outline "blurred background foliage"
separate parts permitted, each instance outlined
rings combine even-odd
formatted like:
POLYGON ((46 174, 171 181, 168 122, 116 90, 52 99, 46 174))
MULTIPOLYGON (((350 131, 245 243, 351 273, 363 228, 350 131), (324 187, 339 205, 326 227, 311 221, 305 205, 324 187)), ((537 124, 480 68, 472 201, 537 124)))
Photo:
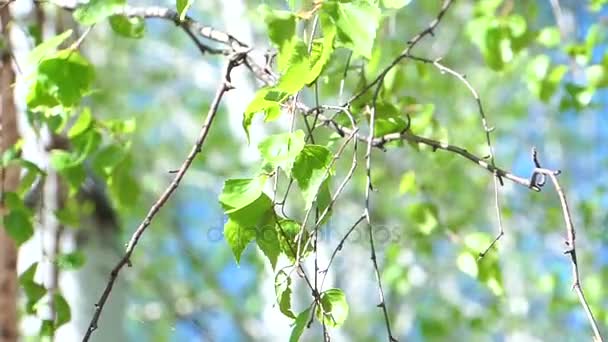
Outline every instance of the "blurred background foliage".
MULTIPOLYGON (((455 154, 404 144, 374 151, 372 211, 382 276, 395 337, 405 341, 485 340, 534 341, 578 341, 591 339, 589 325, 573 291, 568 258, 563 255, 565 231, 557 197, 549 186, 539 194, 506 182, 499 192, 506 234, 487 256, 477 263, 476 258, 495 236, 497 228, 492 175, 455 154)), ((550 1, 483 0, 455 2, 435 31, 414 49, 414 55, 436 60, 465 75, 478 92, 491 126, 497 165, 527 178, 533 168, 529 150, 536 145, 543 165, 562 170, 561 181, 570 201, 577 231, 579 260, 583 286, 601 329, 608 334, 608 173, 608 55, 607 44, 608 6, 605 1, 560 1, 561 15, 550 1)), ((123 273, 129 284, 126 328, 132 340, 287 340, 290 320, 281 315, 274 299, 274 274, 261 252, 248 247, 238 267, 221 233, 225 218, 217 201, 224 179, 249 175, 259 168, 259 160, 246 143, 239 116, 230 115, 224 105, 205 146, 177 192, 146 233, 133 258, 134 266, 123 273)), ((119 240, 125 242, 172 176, 168 171, 177 169, 192 145, 221 75, 222 57, 201 55, 185 34, 169 23, 149 20, 142 40, 118 37, 105 22, 96 26, 83 43, 83 53, 96 67, 95 91, 85 102, 97 120, 117 134, 111 141, 123 172, 108 187, 123 226, 119 240)), ((405 60, 389 74, 379 97, 384 111, 394 116, 409 108, 414 133, 446 141, 482 156, 489 154, 475 100, 464 84, 432 66, 405 60)), ((408 39, 429 25, 439 11, 442 1, 382 1, 382 18, 369 62, 353 56, 341 99, 338 90, 349 55, 347 49, 337 49, 319 80, 320 103, 339 104, 376 75, 402 51, 408 39)), ((363 225, 347 241, 328 274, 328 284, 344 289, 351 309, 345 325, 331 333, 336 340, 364 341, 385 339, 384 321, 377 305, 377 289, 363 225)), ((252 45, 260 49, 271 48, 258 6, 289 9, 286 1, 194 1, 190 15, 203 23, 230 32, 251 31, 252 45), (244 7, 244 17, 235 16, 233 4, 244 7)), ((320 234, 320 258, 325 261, 362 209, 365 172, 360 168, 320 234)), ((285 128, 285 122, 265 123, 255 119, 252 129, 263 136, 285 128)), ((304 308, 310 295, 297 276, 294 311, 304 308)), ((303 340, 319 340, 322 335, 318 322, 304 333, 303 340)), ((342 158, 336 168, 338 179, 346 174, 351 158, 342 158)), ((129 4, 174 6, 173 1, 140 1, 129 4)), ((305 102, 314 104, 312 87, 301 93, 305 102)), ((225 99, 245 106, 254 97, 225 99)), ((308 8, 308 1, 291 1, 295 9, 308 8)), ((328 129, 317 135, 328 138, 328 129)))

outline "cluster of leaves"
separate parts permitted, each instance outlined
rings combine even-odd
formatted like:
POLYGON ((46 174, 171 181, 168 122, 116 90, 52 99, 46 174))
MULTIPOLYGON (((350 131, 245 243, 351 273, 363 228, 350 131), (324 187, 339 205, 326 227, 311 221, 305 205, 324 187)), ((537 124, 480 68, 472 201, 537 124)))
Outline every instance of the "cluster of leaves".
MULTIPOLYGON (((94 209, 89 201, 83 201, 79 191, 87 177, 99 177, 107 184, 111 197, 118 208, 132 207, 137 198, 137 186, 131 170, 132 161, 131 148, 128 137, 135 129, 134 118, 103 120, 96 118, 88 107, 82 105, 83 99, 94 91, 95 68, 78 50, 76 45, 61 49, 73 34, 72 30, 68 30, 37 45, 28 55, 25 66, 35 70, 29 75, 24 76, 29 88, 26 100, 28 119, 38 137, 49 132, 51 136, 51 148, 48 158, 48 166, 39 166, 21 157, 22 142, 16 144, 2 154, 2 168, 14 165, 26 171, 21 180, 17 192, 4 192, 3 197, 9 210, 3 220, 3 225, 8 233, 20 246, 34 235, 35 210, 26 204, 26 197, 30 197, 29 202, 40 203, 41 193, 32 191, 36 179, 42 182, 50 170, 54 170, 70 188, 64 205, 54 213, 60 224, 75 229, 81 226, 82 218, 90 214, 94 209), (67 142, 62 142, 60 136, 67 136, 67 142)), ((36 261, 19 277, 27 299, 26 314, 38 315, 40 307, 48 302, 48 289, 33 279, 38 266, 36 261)), ((82 25, 91 25, 109 16, 117 6, 123 6, 125 1, 92 1, 74 12, 74 16, 82 25)), ((70 320, 70 308, 60 292, 53 292, 52 302, 56 313, 54 321, 44 319, 39 332, 40 336, 53 336, 55 330, 70 320)), ((143 32, 143 19, 110 16, 109 21, 117 33, 131 37, 140 37, 143 32)), ((77 250, 53 256, 56 267, 62 270, 72 270, 81 267, 85 261, 85 255, 77 250)))
MULTIPOLYGON (((504 71, 517 66, 517 55, 526 56, 527 48, 538 47, 542 49, 527 64, 526 80, 529 90, 543 102, 547 104, 562 87, 564 91, 560 101, 560 111, 579 110, 588 107, 594 94, 598 89, 608 87, 608 58, 606 54, 598 58, 598 47, 607 38, 602 31, 603 23, 594 23, 588 28, 583 42, 563 44, 564 34, 561 22, 540 28, 531 27, 524 16, 515 12, 507 12, 499 16, 495 15, 504 6, 502 0, 486 0, 478 3, 475 7, 475 17, 467 26, 467 34, 471 40, 480 50, 487 65, 496 71, 504 71), (584 79, 568 78, 567 72, 573 68, 580 70, 584 75, 584 79)), ((604 3, 596 1, 588 5, 592 11, 599 11, 604 3)), ((525 9, 536 11, 535 6, 521 4, 525 9)))

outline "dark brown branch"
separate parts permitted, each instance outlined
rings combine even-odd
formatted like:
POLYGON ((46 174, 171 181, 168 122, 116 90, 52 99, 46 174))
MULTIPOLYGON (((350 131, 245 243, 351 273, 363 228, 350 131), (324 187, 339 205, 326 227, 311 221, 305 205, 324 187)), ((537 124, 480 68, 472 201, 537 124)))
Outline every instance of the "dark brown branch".
POLYGON ((236 56, 230 60, 209 110, 198 137, 190 152, 172 181, 162 194, 149 210, 147 214, 133 234, 127 246, 123 256, 111 272, 106 286, 100 298, 96 304, 94 313, 86 333, 82 341, 88 341, 92 333, 98 328, 98 321, 104 306, 111 292, 120 271, 127 265, 131 265, 130 258, 139 240, 154 218, 159 211, 170 198, 177 188, 197 154, 201 152, 202 147, 207 137, 211 126, 219 108, 219 105, 225 93, 231 89, 230 76, 232 69, 241 62, 245 55, 241 54, 236 56))

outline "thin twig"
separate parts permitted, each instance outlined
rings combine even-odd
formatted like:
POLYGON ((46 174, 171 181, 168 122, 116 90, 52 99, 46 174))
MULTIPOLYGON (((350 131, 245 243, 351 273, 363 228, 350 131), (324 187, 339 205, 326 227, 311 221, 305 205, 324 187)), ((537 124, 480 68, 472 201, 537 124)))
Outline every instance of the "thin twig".
MULTIPOLYGON (((230 50, 203 48, 207 52, 226 54, 245 53, 251 50, 249 46, 232 35, 226 32, 202 24, 187 16, 184 20, 180 20, 180 16, 175 10, 158 6, 138 7, 126 5, 114 9, 111 15, 121 15, 129 17, 139 17, 147 19, 161 19, 170 21, 185 30, 189 35, 193 34, 212 41, 228 46, 230 50)), ((259 65, 251 56, 247 55, 245 58, 244 63, 252 72, 257 78, 265 84, 272 84, 277 81, 275 75, 269 73, 264 67, 259 65)), ((78 7, 78 3, 74 1, 62 0, 50 0, 51 3, 67 11, 75 11, 78 7)), ((198 41, 197 46, 200 50, 201 48, 198 41)))
POLYGON ((368 84, 360 91, 348 100, 347 104, 351 103, 363 95, 373 87, 379 83, 383 83, 384 79, 390 70, 399 64, 404 59, 408 57, 413 49, 425 36, 429 35, 434 36, 434 31, 439 24, 449 8, 455 0, 444 0, 441 8, 434 20, 429 23, 428 27, 421 31, 415 36, 407 42, 407 46, 399 56, 398 56, 384 69, 380 73, 372 82, 368 84))
POLYGON ((342 250, 344 244, 350 235, 359 224, 365 220, 365 216, 363 213, 354 224, 349 228, 336 247, 333 251, 328 262, 328 264, 324 271, 324 276, 321 282, 321 288, 323 288, 323 285, 325 281, 327 273, 331 266, 338 252, 342 250))
POLYGON ((558 172, 546 169, 535 169, 536 172, 546 175, 551 179, 554 186, 559 197, 566 226, 567 236, 566 245, 568 249, 564 253, 570 255, 572 270, 573 283, 572 288, 577 293, 580 302, 586 314, 594 335, 594 339, 598 342, 602 342, 603 340, 597 323, 586 299, 581 285, 575 245, 575 230, 565 195, 557 179, 558 172))
MULTIPOLYGON (((597 322, 585 297, 581 284, 576 251, 575 238, 575 230, 570 211, 568 205, 566 197, 557 178, 561 172, 558 170, 552 170, 540 167, 537 154, 535 149, 533 149, 533 160, 536 167, 533 172, 531 178, 531 182, 538 180, 537 175, 542 175, 550 178, 558 195, 566 228, 567 237, 565 242, 567 250, 563 253, 570 256, 573 283, 572 288, 576 293, 585 312, 590 325, 592 329, 595 342, 602 342, 604 341, 601 335, 597 322)), ((544 177, 541 181, 540 187, 544 184, 544 177)))
MULTIPOLYGON (((408 58, 419 62, 432 64, 434 66, 438 69, 440 73, 444 74, 446 73, 454 77, 464 84, 475 100, 482 123, 482 126, 485 134, 486 144, 490 153, 489 157, 491 165, 495 167, 495 154, 490 135, 494 128, 489 126, 483 105, 480 97, 478 93, 472 85, 467 79, 465 75, 458 72, 440 63, 440 59, 432 60, 411 55, 409 55, 408 58)), ((504 235, 504 228, 502 222, 502 218, 499 197, 499 185, 504 185, 502 178, 498 174, 494 173, 494 183, 493 181, 495 206, 498 228, 498 232, 494 239, 484 251, 479 254, 479 259, 483 258, 487 253, 504 235)))
POLYGON ((372 226, 370 210, 371 202, 371 193, 374 189, 372 183, 371 171, 372 169, 372 152, 375 130, 375 121, 377 101, 384 77, 382 75, 382 80, 378 83, 373 97, 373 101, 369 119, 369 128, 365 158, 366 163, 365 167, 366 173, 366 183, 364 199, 364 216, 367 224, 371 258, 372 263, 376 279, 379 298, 380 302, 377 306, 381 308, 383 314, 389 342, 397 341, 392 334, 389 316, 383 287, 377 259, 377 255, 375 247, 373 226, 372 226))
POLYGON ((211 126, 219 108, 219 105, 225 93, 231 89, 230 76, 232 69, 242 62, 244 55, 240 54, 231 58, 222 77, 221 83, 211 104, 205 121, 201 129, 198 137, 190 152, 172 181, 159 198, 152 206, 143 220, 133 234, 127 246, 123 256, 110 273, 110 277, 102 294, 95 306, 95 310, 85 335, 82 341, 88 341, 92 333, 98 328, 98 321, 104 306, 111 292, 120 271, 127 265, 131 265, 130 258, 140 238, 152 221, 155 216, 176 190, 185 174, 197 155, 201 150, 204 143, 207 137, 211 126))
MULTIPOLYGON (((536 191, 540 191, 540 189, 533 187, 528 179, 517 176, 501 168, 488 163, 485 158, 479 157, 471 153, 464 148, 413 134, 409 131, 390 133, 372 139, 372 147, 382 148, 388 143, 395 141, 408 141, 429 146, 434 150, 443 150, 451 152, 461 156, 471 161, 490 172, 498 175, 520 185, 531 188, 536 191)), ((351 134, 352 130, 323 115, 319 115, 319 120, 328 126, 332 127, 338 134, 345 135, 351 134)), ((368 142, 370 136, 362 135, 358 133, 355 136, 358 141, 368 142)))
MULTIPOLYGON (((350 169, 332 197, 330 201, 327 206, 322 213, 317 219, 315 226, 315 230, 320 226, 324 219, 332 209, 335 203, 347 184, 352 178, 354 174, 357 164, 357 141, 355 138, 353 145, 353 156, 350 169)), ((343 111, 348 117, 351 122, 352 127, 355 134, 358 129, 355 122, 352 114, 347 109, 343 109, 343 111)), ((348 139, 350 140, 353 135, 350 135, 348 139)))
MULTIPOLYGON (((301 252, 306 249, 310 240, 307 241, 303 248, 301 244, 306 225, 310 216, 311 211, 314 206, 312 205, 306 212, 305 216, 303 220, 302 227, 296 238, 298 242, 297 247, 296 259, 295 260, 294 265, 300 264, 301 252)), ((330 174, 332 168, 335 163, 340 157, 344 151, 346 146, 350 143, 353 138, 357 133, 357 129, 350 134, 337 150, 325 171, 323 178, 325 181, 330 174)), ((320 190, 315 193, 312 202, 315 203, 318 199, 320 190)), ((316 223, 314 227, 318 227, 316 223)))

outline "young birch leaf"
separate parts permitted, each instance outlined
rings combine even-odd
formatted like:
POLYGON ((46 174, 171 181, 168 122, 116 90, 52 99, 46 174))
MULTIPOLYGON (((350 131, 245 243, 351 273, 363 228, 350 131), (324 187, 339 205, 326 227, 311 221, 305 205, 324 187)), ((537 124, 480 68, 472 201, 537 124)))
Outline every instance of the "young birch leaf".
POLYGON ((94 70, 92 65, 76 51, 70 50, 63 50, 50 57, 43 59, 39 65, 36 74, 36 80, 31 89, 27 97, 27 103, 28 107, 33 108, 40 106, 52 107, 58 105, 62 105, 66 107, 71 107, 79 103, 83 96, 88 94, 94 79, 94 70))
POLYGON ((394 105, 390 103, 382 101, 378 101, 376 109, 376 124, 375 129, 374 136, 382 136, 390 133, 401 132, 407 127, 406 116, 400 112, 400 110, 394 105))
POLYGON ((244 250, 249 243, 255 239, 255 231, 250 229, 236 221, 231 219, 228 219, 224 226, 224 236, 234 255, 237 265, 240 261, 240 258, 244 250))
POLYGON ((121 15, 114 15, 109 18, 110 24, 113 30, 120 35, 129 38, 134 38, 138 39, 143 37, 145 32, 145 20, 141 17, 129 17, 121 15))
POLYGON ((271 121, 279 117, 280 113, 280 104, 288 98, 289 94, 274 87, 272 88, 263 88, 258 91, 253 99, 249 104, 244 114, 242 123, 248 140, 249 140, 249 131, 253 118, 257 113, 262 112, 266 113, 265 121, 271 121))
POLYGON ((325 20, 331 20, 337 28, 337 36, 338 40, 343 46, 352 50, 355 54, 360 55, 368 59, 371 58, 371 54, 377 30, 379 25, 380 13, 377 3, 373 3, 367 0, 357 0, 350 2, 328 1, 324 3, 323 9, 323 13, 329 17, 325 20))
POLYGON ((25 271, 19 276, 19 283, 24 292, 26 296, 27 301, 25 306, 26 310, 25 309, 26 313, 31 314, 35 313, 34 307, 37 302, 45 295, 47 291, 44 286, 35 282, 34 278, 37 270, 38 262, 35 262, 25 271))
POLYGON ((80 251, 76 251, 68 253, 62 254, 58 254, 56 258, 56 262, 58 267, 62 270, 74 270, 79 268, 83 266, 85 262, 86 258, 84 253, 80 251))
POLYGON ((224 187, 222 193, 219 198, 219 200, 225 210, 226 214, 229 214, 243 208, 258 199, 262 194, 263 187, 267 179, 267 176, 260 176, 250 179, 230 179, 225 181, 224 187))
POLYGON ((328 175, 327 171, 332 160, 331 152, 325 146, 317 145, 306 145, 299 154, 292 169, 292 174, 296 180, 304 196, 306 208, 310 208, 318 192, 321 185, 325 180, 328 175))
POLYGON ((298 342, 306 326, 308 320, 310 316, 310 312, 311 308, 309 308, 298 314, 297 318, 295 319, 295 323, 290 336, 289 342, 298 342))
POLYGON ((323 30, 324 36, 320 42, 313 42, 310 60, 310 71, 307 77, 306 84, 310 84, 314 82, 321 73, 324 67, 333 53, 334 49, 333 45, 336 34, 336 26, 330 21, 325 21, 323 24, 323 30))
MULTIPOLYGON (((323 182, 319 188, 317 197, 316 204, 320 212, 324 212, 329 205, 331 201, 332 196, 329 187, 330 177, 328 176, 323 182)), ((330 209, 328 213, 325 216, 321 224, 323 224, 327 222, 331 215, 332 210, 330 209)))
POLYGON ((258 146, 259 151, 266 162, 269 163, 272 168, 281 167, 289 176, 292 166, 300 152, 304 148, 305 142, 304 138, 305 134, 302 130, 298 130, 292 133, 287 133, 272 135, 261 142, 258 146))
MULTIPOLYGON (((297 241, 295 240, 296 236, 301 230, 301 225, 295 221, 291 220, 279 220, 276 225, 276 230, 280 245, 281 250, 291 261, 295 261, 295 255, 297 252, 297 241)), ((305 233, 302 239, 301 246, 303 246, 307 244, 308 235, 305 233)), ((313 249, 310 245, 307 250, 301 252, 301 256, 305 256, 313 249)))
POLYGON ((74 124, 68 132, 68 137, 73 138, 80 135, 86 131, 90 128, 93 122, 93 118, 91 112, 89 108, 85 108, 80 114, 78 118, 74 124))
POLYGON ((55 312, 57 316, 55 318, 55 328, 58 328, 63 325, 69 322, 72 318, 72 313, 70 309, 70 306, 63 296, 59 293, 55 293, 53 299, 55 306, 55 312))
POLYGON ((188 10, 192 5, 194 0, 176 0, 176 8, 179 15, 179 18, 182 22, 185 18, 188 10))
POLYGON ((295 319, 296 317, 291 309, 291 297, 292 293, 291 286, 291 279, 288 274, 284 270, 280 270, 275 277, 275 289, 276 297, 279 308, 282 313, 288 317, 295 319))
POLYGON ((317 308, 315 313, 319 321, 323 321, 328 327, 338 327, 344 323, 348 315, 349 307, 344 294, 341 289, 334 288, 324 291, 321 295, 321 302, 320 307, 317 308))
POLYGON ((278 48, 278 54, 277 65, 280 72, 284 71, 288 65, 287 61, 288 61, 296 41, 298 41, 296 34, 296 17, 292 12, 272 10, 266 5, 261 5, 258 10, 261 12, 267 27, 268 35, 270 39, 278 48))
POLYGON ((287 67, 280 79, 276 87, 281 90, 289 94, 295 93, 304 87, 307 81, 310 70, 310 61, 308 55, 307 47, 304 42, 299 40, 292 47, 287 62, 287 67))
POLYGON ((125 4, 125 0, 91 0, 85 4, 78 7, 73 13, 74 19, 83 25, 92 25, 104 19, 113 14, 116 10, 120 8, 125 4))
POLYGON ((2 218, 3 226, 7 233, 15 242, 19 246, 31 238, 34 232, 33 225, 33 212, 27 207, 26 207, 24 202, 15 192, 4 192, 4 203, 7 209, 2 218))
POLYGON ((34 230, 32 222, 32 215, 25 211, 19 210, 9 210, 8 214, 3 217, 3 225, 7 233, 15 242, 17 246, 21 245, 32 237, 34 233, 34 230))
POLYGON ((269 207, 265 216, 259 222, 256 226, 256 242, 258 246, 270 262, 273 269, 275 268, 279 256, 281 252, 280 245, 275 227, 275 217, 269 207))
MULTIPOLYGON (((249 201, 252 197, 250 190, 247 194, 248 197, 247 201, 239 200, 229 203, 237 204, 240 208, 234 208, 227 213, 229 218, 224 227, 224 234, 226 239, 234 254, 237 264, 240 260, 240 256, 247 245, 257 237, 260 230, 267 226, 274 216, 272 213, 272 200, 265 194, 260 192, 260 194, 250 202, 249 201), (246 202, 250 203, 242 205, 246 202)), ((273 251, 271 246, 264 243, 267 241, 262 241, 261 249, 267 256, 273 265, 277 262, 275 255, 278 256, 278 252, 273 251)), ((278 243, 275 243, 275 249, 278 249, 278 243)))
POLYGON ((67 30, 67 31, 46 40, 34 48, 28 55, 26 61, 29 64, 36 64, 42 59, 48 55, 52 54, 57 47, 64 42, 67 38, 71 36, 73 30, 67 30))
POLYGON ((56 315, 55 320, 55 329, 67 323, 71 320, 71 313, 70 306, 62 295, 58 293, 55 293, 54 298, 54 303, 56 315))

